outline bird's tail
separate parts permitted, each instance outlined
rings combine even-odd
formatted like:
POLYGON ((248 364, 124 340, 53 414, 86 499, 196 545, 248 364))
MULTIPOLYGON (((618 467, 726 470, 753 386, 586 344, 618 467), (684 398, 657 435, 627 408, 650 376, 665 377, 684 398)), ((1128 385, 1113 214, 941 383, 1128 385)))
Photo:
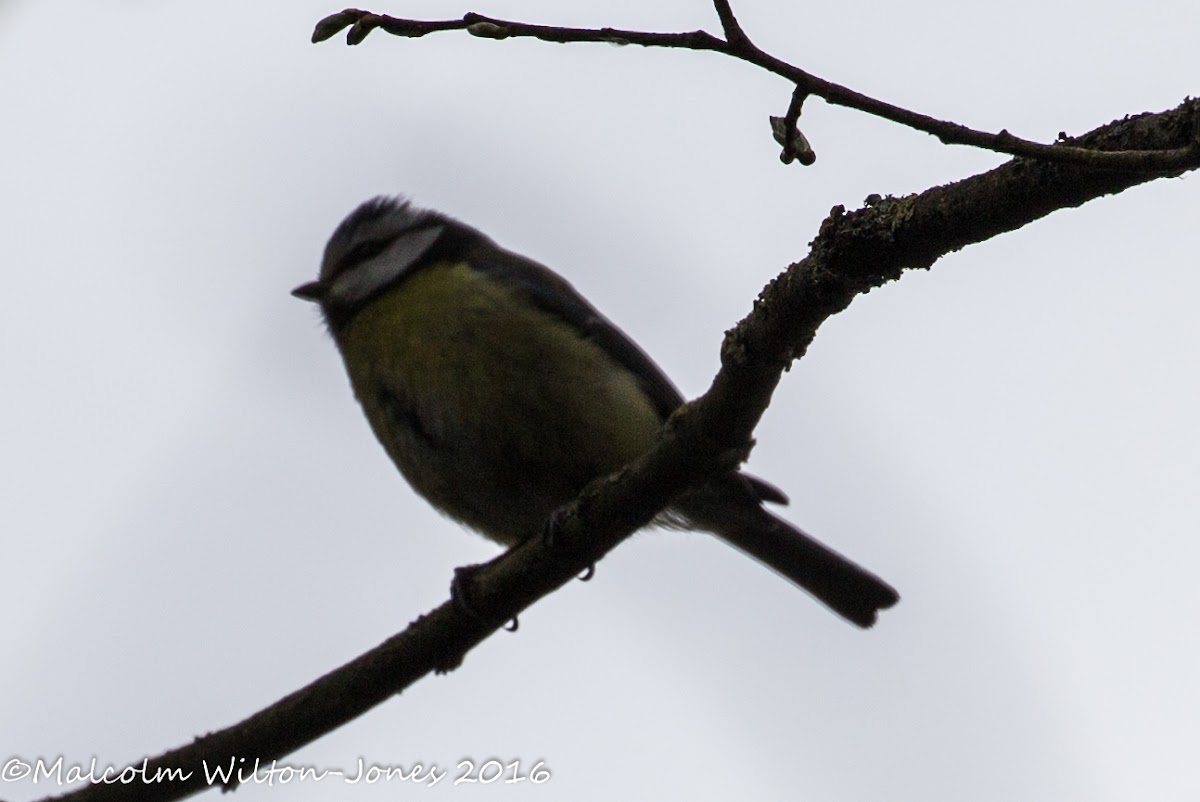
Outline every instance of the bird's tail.
POLYGON ((890 608, 899 601, 899 594, 883 580, 763 508, 760 501, 739 492, 714 494, 717 488, 706 487, 687 495, 675 507, 693 526, 710 531, 789 579, 840 615, 859 626, 866 628, 874 624, 879 610, 890 608))

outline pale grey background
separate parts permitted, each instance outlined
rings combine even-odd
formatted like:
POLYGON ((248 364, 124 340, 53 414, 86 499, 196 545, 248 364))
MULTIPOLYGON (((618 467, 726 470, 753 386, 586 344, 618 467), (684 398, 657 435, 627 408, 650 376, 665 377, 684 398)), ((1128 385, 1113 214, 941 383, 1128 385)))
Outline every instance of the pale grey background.
MULTIPOLYGON (((339 6, 320 2, 12 2, 0 9, 0 201, 5 301, 0 321, 0 528, 5 657, 0 663, 0 756, 123 764, 232 723, 375 644, 445 598, 452 567, 493 556, 495 547, 435 514, 407 489, 367 430, 315 311, 287 293, 314 275, 326 237, 355 204, 377 193, 405 192, 560 270, 653 355, 691 397, 708 387, 723 331, 744 315, 761 285, 803 253, 831 205, 857 207, 869 192, 903 194, 983 170, 1002 161, 813 100, 803 122, 820 156, 815 168, 781 167, 765 119, 786 109, 789 88, 777 79, 716 55, 439 36, 408 42, 377 33, 359 48, 307 42, 313 23, 339 6)), ((1196 228, 1200 205, 1195 178, 1157 182, 981 244, 860 299, 822 329, 808 356, 787 375, 760 429, 751 467, 792 494, 789 517, 894 582, 904 599, 872 632, 857 632, 757 565, 704 536, 643 534, 604 560, 593 583, 572 585, 523 615, 521 633, 490 639, 451 677, 432 678, 289 759, 288 764, 353 770, 356 761, 451 768, 461 759, 548 762, 550 784, 424 790, 325 783, 238 790, 241 800, 380 799, 439 794, 555 799, 1096 800, 1200 798, 1200 652, 1196 481, 1200 472, 1196 228)), ((1130 113, 1167 108, 1200 89, 1194 46, 1200 27, 1194 3, 1006 3, 1002 12, 950 3, 787 4, 742 0, 739 16, 758 43, 818 74, 927 113, 1050 141, 1130 113)), ((472 10, 551 24, 718 30, 706 2, 445 2, 372 6, 398 15, 444 17, 472 10)), ((0 781, 0 797, 21 801, 60 789, 0 781)))

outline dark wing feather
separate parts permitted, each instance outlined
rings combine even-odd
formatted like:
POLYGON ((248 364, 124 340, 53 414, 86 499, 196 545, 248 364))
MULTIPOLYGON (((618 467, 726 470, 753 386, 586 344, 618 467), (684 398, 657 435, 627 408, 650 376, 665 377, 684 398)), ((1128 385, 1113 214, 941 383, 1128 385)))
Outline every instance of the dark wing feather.
MULTIPOLYGON (((635 376, 664 421, 684 402, 683 396, 665 374, 641 348, 578 293, 568 281, 537 262, 499 247, 490 241, 465 258, 478 269, 495 273, 506 283, 520 287, 533 304, 572 326, 583 336, 595 342, 635 376)), ((739 477, 759 501, 788 504, 788 497, 776 487, 756 477, 739 472, 739 477)))
POLYGON ((625 334, 581 296, 570 283, 549 269, 525 257, 500 248, 490 241, 465 257, 476 269, 494 273, 506 283, 521 288, 532 303, 576 329, 582 336, 594 342, 634 375, 664 420, 684 402, 683 396, 651 358, 625 334))

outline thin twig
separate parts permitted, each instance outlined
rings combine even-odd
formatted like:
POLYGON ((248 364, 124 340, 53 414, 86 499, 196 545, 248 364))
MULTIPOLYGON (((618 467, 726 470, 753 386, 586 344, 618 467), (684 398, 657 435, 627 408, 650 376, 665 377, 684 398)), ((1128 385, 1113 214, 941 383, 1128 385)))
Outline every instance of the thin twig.
POLYGON ((793 92, 787 112, 783 118, 770 117, 773 132, 783 148, 779 158, 785 165, 797 160, 803 165, 808 166, 816 162, 816 155, 804 134, 798 129, 798 121, 805 101, 809 94, 797 85, 793 92))
POLYGON ((728 0, 714 0, 714 5, 723 29, 726 41, 732 48, 750 48, 757 49, 752 43, 736 18, 728 0))
POLYGON ((682 33, 643 32, 608 28, 590 29, 534 25, 468 13, 460 20, 424 21, 395 18, 350 8, 321 20, 313 30, 313 42, 322 41, 349 27, 348 44, 358 44, 377 27, 394 35, 413 38, 448 30, 465 30, 484 38, 533 38, 554 43, 603 42, 718 52, 751 63, 786 79, 806 95, 816 95, 831 104, 852 108, 935 136, 944 143, 972 146, 1007 154, 1082 165, 1095 169, 1165 172, 1188 168, 1200 153, 1200 137, 1174 149, 1158 151, 1128 150, 1102 151, 1069 145, 1066 140, 1050 145, 1019 138, 1004 130, 993 134, 915 112, 863 94, 811 74, 761 50, 751 42, 733 16, 727 0, 714 0, 727 40, 700 30, 682 33))

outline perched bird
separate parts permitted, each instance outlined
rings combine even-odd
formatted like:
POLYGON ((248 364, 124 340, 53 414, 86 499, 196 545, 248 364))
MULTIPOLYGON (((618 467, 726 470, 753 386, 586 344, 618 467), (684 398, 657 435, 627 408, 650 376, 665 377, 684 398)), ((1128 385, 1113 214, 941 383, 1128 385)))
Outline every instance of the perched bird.
MULTIPOLYGON (((440 511, 509 547, 541 531, 553 511, 576 496, 588 482, 617 470, 648 451, 664 421, 685 400, 666 376, 632 340, 605 318, 562 277, 530 259, 504 249, 477 230, 437 212, 417 208, 405 200, 381 197, 362 204, 340 224, 327 244, 318 279, 293 290, 295 296, 318 303, 344 362, 354 391, 377 438, 412 487, 440 511)), ((860 627, 871 626, 879 610, 896 604, 899 596, 888 584, 764 509, 763 502, 787 503, 784 495, 769 484, 736 470, 684 493, 659 519, 660 524, 710 531, 769 566, 860 627)))

